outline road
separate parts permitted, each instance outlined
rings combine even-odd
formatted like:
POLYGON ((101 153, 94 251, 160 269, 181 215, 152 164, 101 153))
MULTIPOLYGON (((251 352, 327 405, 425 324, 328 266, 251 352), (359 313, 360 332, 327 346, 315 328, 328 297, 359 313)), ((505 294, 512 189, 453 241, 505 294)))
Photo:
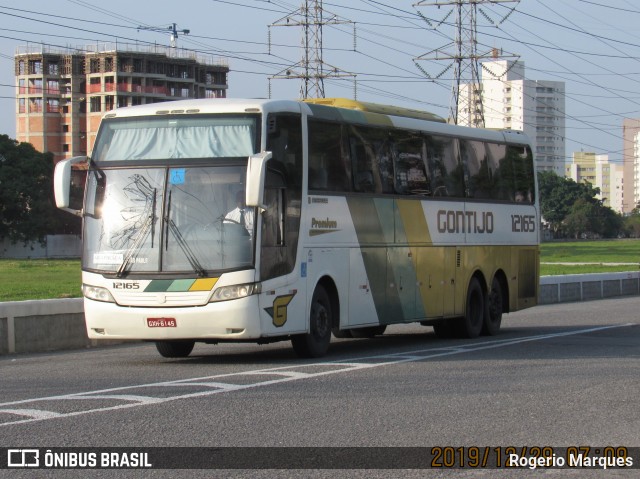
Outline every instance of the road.
MULTIPOLYGON (((0 357, 0 447, 179 447, 264 446, 284 447, 497 446, 639 446, 640 412, 640 318, 638 297, 591 302, 541 306, 505 316, 501 335, 470 340, 437 339, 430 328, 417 325, 393 326, 381 338, 333 340, 329 355, 321 360, 299 360, 286 342, 267 345, 197 345, 190 358, 175 360, 160 358, 152 344, 134 344, 77 351, 0 357)), ((264 471, 224 470, 214 476, 204 471, 188 471, 187 477, 445 477, 446 471, 350 470, 306 471, 264 471)), ((603 472, 559 469, 544 471, 548 477, 602 477, 603 472)), ((87 477, 87 471, 42 471, 42 477, 87 477)), ((457 470, 458 477, 496 477, 496 470, 457 470)), ((606 477, 638 477, 638 470, 608 470, 606 477)), ((0 470, 0 477, 31 477, 25 472, 0 470)), ((101 477, 118 477, 124 471, 91 471, 101 477)), ((153 477, 174 477, 176 471, 156 470, 153 477)), ((142 477, 141 471, 129 471, 127 477, 142 477)), ((501 471, 502 477, 512 477, 520 473, 501 471)))

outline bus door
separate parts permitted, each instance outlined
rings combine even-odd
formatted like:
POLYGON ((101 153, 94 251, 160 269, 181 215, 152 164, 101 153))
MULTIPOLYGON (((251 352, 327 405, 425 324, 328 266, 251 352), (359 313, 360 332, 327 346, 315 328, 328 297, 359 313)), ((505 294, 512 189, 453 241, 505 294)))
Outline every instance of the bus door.
POLYGON ((301 328, 304 321, 305 296, 304 282, 298 281, 298 276, 295 272, 300 224, 300 210, 302 186, 302 135, 301 118, 299 114, 285 114, 270 114, 268 120, 267 151, 272 151, 272 157, 266 164, 264 199, 265 210, 260 214, 260 278, 265 292, 261 297, 261 310, 267 311, 270 317, 264 317, 263 330, 275 335, 283 330, 279 329, 301 328), (293 325, 296 321, 300 326, 293 325), (296 314, 287 314, 292 311, 296 314))

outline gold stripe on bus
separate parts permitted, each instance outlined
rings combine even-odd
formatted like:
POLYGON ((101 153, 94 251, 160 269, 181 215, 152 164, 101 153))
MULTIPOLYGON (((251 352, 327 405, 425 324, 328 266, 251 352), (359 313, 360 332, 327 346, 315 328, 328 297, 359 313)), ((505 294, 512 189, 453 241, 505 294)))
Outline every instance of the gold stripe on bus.
POLYGON ((397 201, 397 206, 401 217, 405 232, 409 245, 422 244, 431 244, 431 238, 421 201, 417 200, 403 200, 401 199, 397 201))
POLYGON ((189 290, 190 291, 209 291, 213 289, 219 278, 202 278, 196 280, 189 290))
POLYGON ((429 302, 434 300, 433 296, 435 291, 430 290, 429 280, 425 277, 426 269, 430 269, 428 263, 433 259, 431 253, 438 255, 438 249, 431 251, 425 256, 424 254, 425 246, 432 244, 430 233, 421 200, 403 200, 399 199, 397 202, 397 207, 402 221, 412 260, 416 276, 415 280, 420 294, 420 305, 416 305, 426 316, 430 316, 434 306, 429 302))

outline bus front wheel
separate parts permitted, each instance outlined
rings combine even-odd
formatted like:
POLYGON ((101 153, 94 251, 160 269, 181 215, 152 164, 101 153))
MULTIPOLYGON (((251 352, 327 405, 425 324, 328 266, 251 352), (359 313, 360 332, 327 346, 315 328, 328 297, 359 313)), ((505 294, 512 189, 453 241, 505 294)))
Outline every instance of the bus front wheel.
POLYGON ((301 357, 310 358, 320 357, 326 354, 331 338, 333 318, 330 299, 324 288, 318 284, 314 292, 311 304, 309 319, 309 333, 292 336, 291 340, 294 351, 301 357))
POLYGON ((196 342, 186 340, 188 341, 156 341, 155 344, 157 349, 161 356, 168 358, 181 358, 189 356, 193 349, 196 342))

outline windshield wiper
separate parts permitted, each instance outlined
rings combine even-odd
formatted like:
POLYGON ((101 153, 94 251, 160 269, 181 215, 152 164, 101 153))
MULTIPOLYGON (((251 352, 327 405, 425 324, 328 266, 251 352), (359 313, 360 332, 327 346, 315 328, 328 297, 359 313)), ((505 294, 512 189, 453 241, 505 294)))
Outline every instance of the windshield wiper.
POLYGON ((184 238, 174 221, 170 218, 171 198, 171 191, 169 191, 169 195, 166 214, 164 219, 166 226, 166 249, 168 249, 169 239, 168 231, 170 230, 174 235, 180 248, 185 255, 192 268, 199 276, 204 277, 206 272, 184 238))
POLYGON ((153 193, 151 212, 138 232, 132 245, 126 250, 124 258, 116 273, 116 277, 121 277, 125 273, 130 262, 134 255, 144 243, 150 231, 151 231, 151 246, 152 248, 155 234, 155 223, 157 218, 156 213, 156 205, 157 189, 154 188, 153 193))
POLYGON ((157 193, 157 188, 154 188, 153 193, 152 207, 151 222, 151 248, 153 249, 154 245, 155 231, 155 225, 157 217, 156 216, 157 193))

